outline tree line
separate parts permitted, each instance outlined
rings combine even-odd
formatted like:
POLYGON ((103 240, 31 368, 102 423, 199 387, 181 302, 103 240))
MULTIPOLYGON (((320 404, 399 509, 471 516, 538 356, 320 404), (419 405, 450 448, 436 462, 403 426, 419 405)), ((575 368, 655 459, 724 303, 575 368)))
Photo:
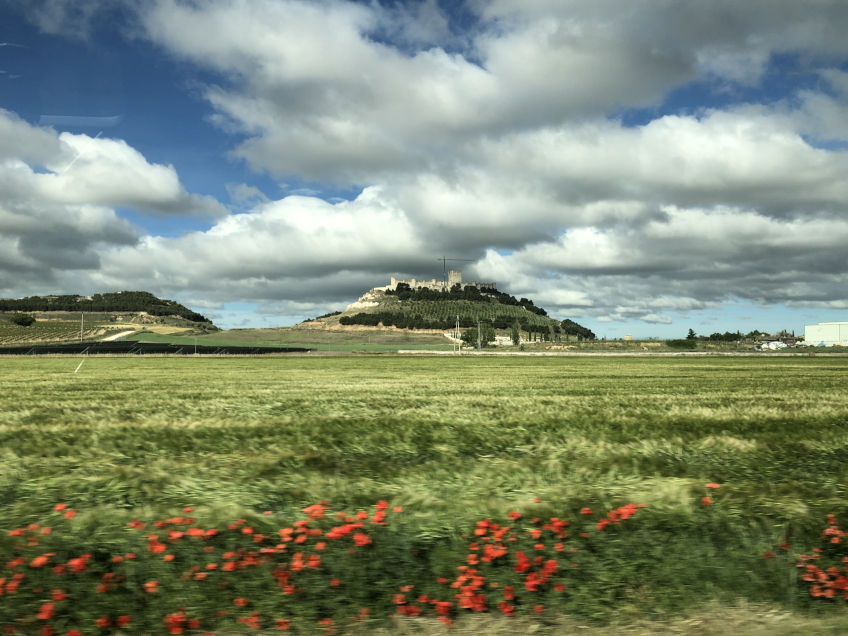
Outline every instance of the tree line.
MULTIPOLYGON (((562 335, 573 335, 581 339, 595 340, 595 334, 590 330, 569 319, 565 320, 558 324, 552 320, 546 325, 531 324, 525 319, 516 319, 511 316, 500 316, 492 320, 480 321, 481 329, 485 328, 487 341, 494 341, 494 330, 511 330, 513 340, 517 345, 519 332, 525 332, 527 341, 560 341, 562 335)), ((391 326, 407 329, 428 329, 447 330, 456 327, 456 321, 448 319, 428 319, 416 314, 383 311, 370 313, 361 312, 353 315, 344 315, 339 318, 340 325, 391 326)), ((459 327, 474 333, 466 337, 476 342, 477 320, 469 316, 461 316, 459 320, 459 327)))
MULTIPOLYGON (((756 329, 744 334, 740 331, 734 332, 727 331, 723 333, 719 332, 715 332, 709 335, 697 335, 694 330, 689 328, 686 338, 688 340, 706 340, 724 342, 736 342, 746 340, 755 340, 762 337, 767 337, 771 334, 756 329)), ((794 336, 794 332, 791 333, 786 330, 782 330, 773 336, 776 337, 790 337, 794 336)))
POLYGON ((18 299, 0 299, 0 311, 34 312, 54 311, 93 312, 144 312, 156 316, 176 315, 193 322, 211 322, 206 317, 185 307, 174 301, 158 298, 148 292, 140 291, 124 291, 113 293, 94 294, 91 298, 76 295, 34 296, 18 299))
POLYGON ((541 316, 547 316, 547 312, 543 308, 535 306, 532 300, 523 297, 518 300, 513 296, 500 291, 493 287, 481 289, 473 285, 468 285, 463 288, 459 283, 453 285, 450 290, 433 290, 427 287, 412 289, 408 283, 401 282, 397 284, 396 289, 386 291, 386 295, 394 295, 400 300, 429 301, 440 301, 463 300, 485 302, 492 299, 501 304, 515 306, 520 306, 531 312, 541 316))

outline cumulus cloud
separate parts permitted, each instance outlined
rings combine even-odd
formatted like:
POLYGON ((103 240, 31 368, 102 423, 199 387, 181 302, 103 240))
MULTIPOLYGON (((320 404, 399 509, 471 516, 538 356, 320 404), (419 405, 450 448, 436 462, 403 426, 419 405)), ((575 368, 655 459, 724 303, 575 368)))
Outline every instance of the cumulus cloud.
POLYGON ((0 242, 3 248, 3 273, 0 290, 14 296, 14 291, 49 291, 63 273, 97 270, 101 266, 103 253, 111 246, 134 246, 139 239, 139 230, 115 213, 115 208, 123 206, 159 213, 195 213, 220 214, 223 206, 210 198, 191 195, 180 185, 174 167, 148 163, 142 155, 122 141, 68 134, 30 125, 10 112, 0 109, 0 242))
POLYGON ((95 275, 103 285, 113 286, 129 278, 159 289, 174 291, 187 289, 202 290, 215 299, 237 298, 264 300, 278 298, 305 299, 350 294, 373 285, 374 277, 403 265, 412 269, 421 268, 422 245, 406 215, 383 199, 378 188, 368 188, 353 201, 331 204, 313 197, 293 196, 264 204, 247 213, 228 216, 206 231, 193 232, 177 238, 147 236, 136 245, 105 252, 101 271, 95 275))
MULTIPOLYGON (((58 210, 75 209, 74 228, 101 214, 102 248, 76 254, 92 286, 147 287, 214 301, 253 300, 293 312, 341 302, 395 274, 432 277, 440 255, 474 259, 468 274, 533 298, 556 314, 664 325, 676 316, 739 298, 751 303, 828 304, 844 290, 848 153, 848 74, 847 5, 839 0, 800 3, 793 0, 699 1, 468 0, 461 20, 434 0, 386 6, 376 2, 282 0, 224 1, 149 0, 136 13, 143 36, 184 64, 211 72, 199 90, 214 122, 234 140, 230 156, 260 173, 313 188, 273 201, 251 184, 229 184, 230 200, 239 213, 227 215, 219 202, 185 192, 172 165, 152 164, 123 140, 54 133, 0 117, 0 174, 10 201, 37 200, 48 219, 58 210), (137 236, 110 211, 120 205, 166 214, 192 212, 216 216, 211 228, 175 237, 137 236), (789 59, 798 73, 819 78, 774 99, 763 86, 789 59), (695 87, 723 98, 674 110, 669 95, 695 87), (320 190, 342 186, 362 192, 353 201, 324 202, 320 190), (641 113, 636 126, 626 113, 641 113)), ((23 269, 36 261, 33 247, 8 253, 6 267, 23 269)))
POLYGON ((848 280, 842 246, 848 237, 848 221, 819 218, 785 220, 770 218, 751 210, 729 209, 665 208, 665 218, 623 232, 614 227, 602 231, 595 228, 579 228, 565 233, 556 240, 531 245, 507 255, 490 254, 475 267, 482 277, 518 272, 526 288, 534 289, 544 304, 566 312, 580 312, 580 306, 558 299, 563 292, 586 295, 591 301, 592 314, 609 320, 639 320, 651 323, 667 323, 668 312, 687 312, 742 298, 764 304, 781 303, 800 306, 838 296, 848 280))
MULTIPOLYGON (((200 4, 161 0, 141 16, 150 38, 182 58, 224 73, 232 81, 208 87, 206 96, 222 122, 249 135, 234 151, 256 168, 276 175, 297 174, 311 178, 371 183, 399 170, 419 170, 438 163, 447 171, 465 142, 610 115, 625 108, 658 105, 672 88, 713 75, 729 82, 755 82, 773 55, 790 50, 831 59, 848 51, 840 26, 848 21, 848 7, 839 2, 819 2, 814 13, 798 2, 635 2, 622 9, 620 2, 477 2, 481 25, 463 51, 448 53, 439 36, 449 40, 444 24, 412 51, 370 37, 394 17, 398 30, 410 22, 375 4, 337 2, 316 4, 297 0, 259 0, 249 3, 211 2, 200 4)), ((414 5, 422 12, 444 17, 429 3, 414 5)))

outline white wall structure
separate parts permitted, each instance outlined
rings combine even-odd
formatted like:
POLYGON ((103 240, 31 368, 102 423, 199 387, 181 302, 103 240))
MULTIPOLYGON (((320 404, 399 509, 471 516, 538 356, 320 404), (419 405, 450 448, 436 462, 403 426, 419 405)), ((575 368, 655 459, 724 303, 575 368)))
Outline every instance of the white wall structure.
POLYGON ((848 321, 840 322, 823 322, 816 325, 805 325, 805 343, 809 346, 836 346, 834 345, 848 346, 848 321))

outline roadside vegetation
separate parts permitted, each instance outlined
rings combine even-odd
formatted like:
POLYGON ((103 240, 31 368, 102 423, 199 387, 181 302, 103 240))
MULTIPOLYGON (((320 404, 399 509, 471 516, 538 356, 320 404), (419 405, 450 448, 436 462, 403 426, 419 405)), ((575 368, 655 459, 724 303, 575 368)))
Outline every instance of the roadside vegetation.
POLYGON ((299 357, 266 359, 182 359, 96 358, 6 359, 0 372, 0 545, 5 593, 0 598, 0 623, 33 634, 47 625, 57 633, 178 633, 205 630, 397 631, 448 622, 465 631, 483 614, 493 632, 517 628, 556 631, 577 622, 600 632, 616 625, 671 625, 716 608, 756 607, 763 626, 775 611, 790 623, 844 627, 848 464, 847 399, 844 390, 848 361, 842 358, 501 358, 299 357))

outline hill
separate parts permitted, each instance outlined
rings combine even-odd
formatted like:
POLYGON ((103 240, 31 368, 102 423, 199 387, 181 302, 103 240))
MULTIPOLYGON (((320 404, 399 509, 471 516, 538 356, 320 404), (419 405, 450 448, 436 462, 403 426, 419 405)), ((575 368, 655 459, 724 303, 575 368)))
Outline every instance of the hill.
POLYGON ((9 345, 100 341, 126 337, 132 334, 145 333, 193 335, 219 331, 207 318, 173 301, 159 298, 147 292, 119 292, 94 295, 90 297, 75 295, 35 296, 18 299, 0 299, 0 344, 9 345), (12 318, 22 312, 35 319, 33 323, 25 326, 16 323, 12 318))
POLYGON ((33 312, 67 311, 76 312, 143 312, 152 316, 176 316, 192 322, 203 323, 212 323, 205 317, 172 300, 161 299, 145 291, 122 291, 113 293, 95 294, 91 296, 65 295, 34 296, 17 299, 0 299, 0 311, 33 312))
POLYGON ((594 339, 594 333, 571 320, 559 321, 548 316, 546 311, 527 298, 518 299, 497 289, 492 283, 484 285, 455 283, 449 288, 445 285, 440 289, 433 289, 427 286, 412 286, 407 282, 393 280, 391 285, 370 290, 342 312, 335 312, 310 321, 320 323, 329 328, 341 328, 354 325, 415 330, 452 330, 476 327, 478 322, 486 324, 495 330, 510 331, 515 327, 526 335, 526 340, 559 340, 564 334, 587 339, 594 339))

